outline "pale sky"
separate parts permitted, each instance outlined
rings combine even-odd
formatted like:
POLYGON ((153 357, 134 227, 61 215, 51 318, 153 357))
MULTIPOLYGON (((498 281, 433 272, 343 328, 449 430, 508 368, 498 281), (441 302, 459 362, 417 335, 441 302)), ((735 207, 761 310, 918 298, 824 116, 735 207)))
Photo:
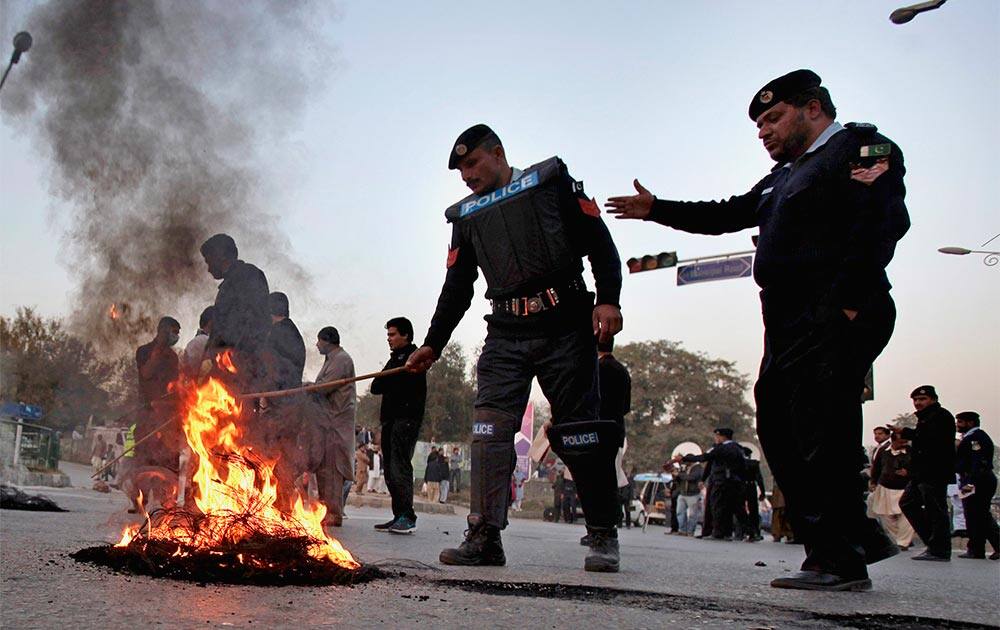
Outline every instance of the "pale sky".
MULTIPOLYGON (((261 192, 281 218, 294 255, 314 276, 315 296, 291 295, 293 315, 309 344, 321 325, 336 325, 360 372, 379 368, 386 358, 383 324, 391 316, 408 315, 422 338, 443 280, 449 231, 443 210, 467 193, 457 173, 446 169, 448 151, 458 133, 477 121, 491 125, 503 139, 511 164, 523 167, 558 154, 597 200, 630 192, 634 176, 662 199, 718 199, 746 191, 772 167, 746 112, 750 97, 768 80, 796 68, 811 68, 821 76, 839 110, 838 121, 869 121, 900 145, 905 156, 911 227, 888 270, 899 314, 895 335, 876 364, 876 400, 865 405, 866 428, 911 409, 908 394, 916 385, 933 384, 951 411, 978 410, 996 439, 1000 437, 1000 266, 987 267, 980 256, 944 256, 936 248, 950 244, 974 249, 1000 231, 996 200, 996 148, 1000 143, 1000 3, 990 0, 951 2, 900 27, 887 20, 901 0, 859 0, 828 2, 506 2, 500 15, 495 2, 340 2, 337 19, 321 25, 338 52, 329 62, 309 70, 324 78, 291 135, 268 149, 269 161, 261 192)), ((48 188, 49 163, 33 139, 0 117, 0 313, 11 315, 19 304, 56 316, 72 312, 73 279, 60 261, 60 236, 68 227, 69 208, 55 201, 48 188)), ((762 328, 757 290, 751 278, 677 287, 672 269, 625 277, 622 304, 625 326, 618 343, 664 338, 683 342, 684 348, 735 361, 742 372, 754 375, 761 355, 762 328)), ((683 258, 749 249, 751 231, 719 237, 693 236, 651 224, 609 221, 622 258, 674 250, 683 258)), ((453 338, 470 349, 483 341, 487 306, 480 281, 475 302, 453 338)), ((5 0, 0 53, 6 60, 9 43, 30 4, 5 0)), ((240 243, 242 258, 255 262, 254 243, 240 243)), ((197 321, 183 320, 182 342, 193 333, 197 321)))

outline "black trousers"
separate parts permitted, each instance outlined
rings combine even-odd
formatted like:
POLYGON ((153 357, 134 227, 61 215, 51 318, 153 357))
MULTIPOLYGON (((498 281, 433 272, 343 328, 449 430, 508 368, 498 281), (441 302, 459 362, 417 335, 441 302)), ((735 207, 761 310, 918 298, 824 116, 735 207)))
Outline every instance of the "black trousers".
MULTIPOLYGON (((736 480, 715 480, 711 485, 709 500, 712 512, 711 534, 715 538, 725 538, 733 535, 734 519, 738 519, 742 525, 743 521, 741 512, 743 499, 743 484, 736 480)), ((703 532, 707 530, 703 525, 703 532)))
POLYGON ((1000 528, 990 509, 992 498, 997 488, 997 478, 991 475, 974 480, 975 493, 962 501, 966 522, 967 531, 969 538, 967 550, 971 555, 984 555, 986 542, 989 542, 994 551, 1000 551, 1000 528))
POLYGON ((392 513, 395 518, 403 516, 416 522, 416 515, 413 509, 413 500, 414 488, 412 460, 422 420, 404 419, 396 419, 381 426, 381 446, 383 455, 386 459, 384 467, 386 486, 391 496, 392 513))
MULTIPOLYGON (((501 413, 511 425, 503 433, 512 436, 502 447, 495 443, 484 453, 477 448, 472 449, 470 518, 481 518, 483 522, 502 528, 506 526, 510 478, 516 461, 513 440, 528 402, 532 381, 535 377, 551 406, 553 424, 597 420, 600 404, 596 341, 590 329, 580 329, 563 335, 530 339, 517 339, 488 335, 477 365, 477 391, 476 409, 501 413)), ((588 526, 612 527, 618 523, 620 513, 617 498, 617 476, 612 453, 589 466, 569 465, 588 526)))
POLYGON ((862 422, 861 399, 866 373, 889 340, 895 323, 895 306, 887 293, 870 300, 851 322, 839 307, 819 303, 798 305, 762 293, 765 328, 765 347, 759 377, 755 387, 758 437, 776 481, 784 493, 797 540, 804 542, 807 556, 801 568, 851 577, 867 577, 864 548, 886 537, 878 523, 867 517, 859 476, 862 465, 862 422))
POLYGON ((932 554, 943 557, 951 557, 951 525, 948 510, 947 483, 929 483, 910 481, 900 499, 899 507, 916 532, 932 554))
POLYGON ((706 497, 703 510, 701 536, 711 536, 714 530, 715 510, 712 503, 713 484, 710 480, 706 482, 706 497))

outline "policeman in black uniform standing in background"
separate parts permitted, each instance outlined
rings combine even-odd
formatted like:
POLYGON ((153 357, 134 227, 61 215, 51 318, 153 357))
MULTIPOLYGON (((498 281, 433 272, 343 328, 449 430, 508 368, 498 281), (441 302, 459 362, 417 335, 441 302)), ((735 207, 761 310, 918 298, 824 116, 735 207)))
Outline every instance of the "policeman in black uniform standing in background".
POLYGON ((885 268, 910 224, 904 201, 903 160, 899 147, 868 124, 839 124, 830 94, 814 71, 798 70, 771 81, 754 94, 748 113, 776 167, 747 193, 718 202, 686 202, 659 200, 635 180, 637 195, 610 198, 607 205, 621 218, 649 220, 694 233, 718 234, 760 227, 753 275, 760 286, 765 333, 764 355, 755 389, 758 437, 777 483, 784 492, 796 534, 806 545, 807 556, 800 573, 772 581, 774 587, 816 590, 861 590, 870 588, 866 565, 899 552, 875 521, 865 516, 865 505, 858 483, 857 449, 862 440, 861 398, 865 374, 890 339, 896 317, 885 268))
POLYGON ((552 427, 547 431, 552 450, 568 465, 577 485, 592 543, 584 564, 587 571, 618 571, 619 563, 617 532, 619 513, 614 457, 623 440, 618 423, 599 419, 597 341, 609 341, 621 328, 619 297, 621 285, 620 259, 596 203, 584 196, 582 184, 573 180, 561 159, 554 157, 523 170, 509 167, 500 138, 487 126, 479 123, 460 134, 451 151, 448 168, 458 170, 473 194, 447 209, 446 218, 454 226, 445 282, 424 344, 406 362, 412 371, 425 371, 440 354, 472 300, 479 268, 486 279, 493 312, 487 316, 488 334, 477 366, 478 390, 475 406, 471 455, 471 502, 467 539, 456 549, 445 549, 440 556, 442 564, 505 565, 500 532, 506 525, 510 479, 515 461, 513 440, 528 400, 532 378, 536 376, 552 408, 552 427), (583 282, 581 257, 589 257, 596 285, 596 301, 583 282))
POLYGON ((745 494, 743 478, 746 459, 742 446, 732 440, 733 429, 721 427, 714 430, 713 437, 715 446, 702 454, 675 455, 673 462, 708 462, 710 466, 709 481, 710 492, 707 498, 712 515, 712 527, 711 538, 718 540, 732 540, 734 518, 738 518, 745 527, 745 519, 742 513, 742 506, 745 494))
POLYGON ((965 494, 962 502, 969 538, 966 553, 960 554, 958 558, 985 559, 985 545, 988 540, 993 549, 990 559, 1000 560, 1000 529, 990 510, 992 500, 997 488, 997 479, 993 471, 994 443, 988 434, 980 428, 980 415, 973 411, 965 411, 955 415, 956 427, 962 438, 957 448, 955 466, 959 479, 960 493, 965 494))

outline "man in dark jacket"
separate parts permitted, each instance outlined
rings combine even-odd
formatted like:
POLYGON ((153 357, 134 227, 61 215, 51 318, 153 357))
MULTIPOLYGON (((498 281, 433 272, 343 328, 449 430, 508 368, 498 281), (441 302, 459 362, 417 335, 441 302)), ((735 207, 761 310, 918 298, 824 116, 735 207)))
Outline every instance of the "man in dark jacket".
MULTIPOLYGON (((296 325, 289 317, 289 299, 284 293, 274 292, 269 295, 268 303, 272 323, 270 328, 266 354, 269 373, 269 386, 279 390, 298 387, 302 384, 306 357, 304 341, 296 325)), ((278 397, 275 401, 282 400, 278 397)))
POLYGON ((269 290, 267 280, 263 272, 253 265, 238 259, 238 250, 234 240, 227 234, 216 234, 202 244, 200 251, 213 278, 221 280, 215 302, 215 308, 212 328, 206 348, 206 358, 214 359, 223 350, 232 350, 232 360, 237 370, 235 376, 229 376, 225 369, 220 373, 242 391, 254 391, 261 376, 260 354, 266 342, 271 325, 268 303, 269 290))
POLYGON ((706 453, 699 455, 677 455, 672 459, 676 462, 709 462, 711 466, 709 481, 711 493, 708 499, 713 515, 713 525, 712 538, 719 540, 731 540, 733 532, 733 520, 743 499, 744 491, 743 477, 745 469, 745 456, 742 446, 732 440, 733 430, 728 428, 716 428, 713 438, 716 445, 706 453))
POLYGON ((951 557, 951 536, 947 502, 947 485, 953 483, 955 474, 955 420, 951 413, 940 405, 935 388, 928 384, 915 389, 911 395, 917 418, 916 428, 893 427, 893 431, 911 442, 911 467, 908 484, 900 500, 900 508, 917 533, 927 546, 926 551, 912 559, 928 561, 949 561, 951 557))
MULTIPOLYGON (((371 394, 382 396, 380 415, 382 453, 387 460, 385 464, 385 481, 392 499, 393 518, 389 521, 374 526, 377 531, 387 531, 398 534, 410 534, 416 530, 416 515, 413 509, 413 477, 412 458, 424 415, 426 398, 426 374, 408 372, 374 379, 371 386, 371 394)), ((412 353, 417 349, 413 342, 413 325, 407 318, 398 317, 387 321, 386 328, 391 357, 383 369, 387 370, 404 366, 412 353)))
POLYGON ((985 544, 988 539, 993 549, 992 560, 1000 560, 1000 529, 990 510, 992 498, 997 488, 997 479, 993 471, 994 445, 989 435, 980 428, 980 418, 977 412, 967 411, 956 414, 956 428, 963 435, 956 454, 956 471, 959 477, 959 485, 969 538, 967 552, 959 555, 960 558, 985 559, 985 544))

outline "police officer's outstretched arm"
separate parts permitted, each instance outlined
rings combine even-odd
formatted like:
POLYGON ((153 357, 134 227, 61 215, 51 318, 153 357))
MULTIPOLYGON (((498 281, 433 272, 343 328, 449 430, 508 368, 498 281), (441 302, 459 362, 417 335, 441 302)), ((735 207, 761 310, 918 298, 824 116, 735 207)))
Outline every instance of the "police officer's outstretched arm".
POLYGON ((616 219, 638 219, 651 221, 684 231, 702 234, 719 234, 739 231, 757 225, 757 208, 767 177, 746 194, 731 197, 722 201, 683 202, 658 199, 637 180, 632 181, 638 194, 629 196, 618 196, 609 198, 605 205, 609 214, 616 215, 616 219))
POLYGON ((453 227, 452 243, 448 253, 446 278, 439 297, 438 303, 423 345, 411 354, 406 363, 407 369, 412 372, 426 372, 440 355, 454 330, 471 304, 474 293, 474 283, 478 276, 478 264, 473 246, 463 241, 460 229, 453 227))

